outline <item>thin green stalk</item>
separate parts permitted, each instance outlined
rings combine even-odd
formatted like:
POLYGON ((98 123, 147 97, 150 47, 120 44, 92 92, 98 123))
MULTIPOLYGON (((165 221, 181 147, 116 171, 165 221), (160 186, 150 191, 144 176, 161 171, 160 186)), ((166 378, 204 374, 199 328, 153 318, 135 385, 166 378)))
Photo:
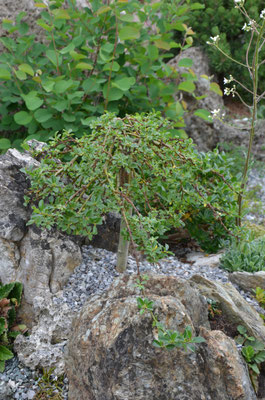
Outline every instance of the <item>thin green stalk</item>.
POLYGON ((259 56, 259 47, 262 36, 265 29, 265 20, 264 20, 256 42, 255 51, 253 59, 252 70, 253 92, 253 102, 252 115, 251 128, 249 140, 248 149, 247 155, 244 167, 242 181, 241 186, 241 190, 238 196, 238 217, 236 221, 237 226, 241 226, 242 212, 242 207, 245 185, 246 187, 248 168, 249 170, 249 165, 252 147, 253 141, 255 134, 255 127, 257 115, 257 109, 258 97, 257 93, 258 87, 258 74, 259 64, 258 60, 259 56))

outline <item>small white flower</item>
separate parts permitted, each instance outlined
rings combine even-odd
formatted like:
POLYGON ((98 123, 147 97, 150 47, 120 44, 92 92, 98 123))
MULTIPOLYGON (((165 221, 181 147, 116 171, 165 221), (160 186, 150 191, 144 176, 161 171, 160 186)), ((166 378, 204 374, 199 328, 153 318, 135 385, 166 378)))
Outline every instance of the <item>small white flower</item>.
POLYGON ((232 88, 225 88, 224 90, 224 94, 228 96, 231 94, 232 94, 232 97, 235 97, 236 87, 234 84, 232 88))
POLYGON ((234 79, 232 75, 229 75, 229 79, 225 78, 224 79, 224 84, 226 84, 231 83, 234 79))
POLYGON ((242 28, 242 30, 247 31, 247 32, 251 30, 251 26, 252 24, 250 23, 249 22, 247 26, 246 22, 242 28))
POLYGON ((214 37, 210 37, 210 39, 213 41, 211 42, 208 41, 205 43, 210 44, 217 44, 220 38, 220 36, 218 35, 214 37))
POLYGON ((264 9, 261 11, 260 18, 265 19, 265 9, 264 9))
POLYGON ((217 118, 218 119, 222 119, 225 115, 223 112, 221 115, 221 110, 219 109, 213 109, 215 110, 211 111, 212 117, 213 119, 217 118))

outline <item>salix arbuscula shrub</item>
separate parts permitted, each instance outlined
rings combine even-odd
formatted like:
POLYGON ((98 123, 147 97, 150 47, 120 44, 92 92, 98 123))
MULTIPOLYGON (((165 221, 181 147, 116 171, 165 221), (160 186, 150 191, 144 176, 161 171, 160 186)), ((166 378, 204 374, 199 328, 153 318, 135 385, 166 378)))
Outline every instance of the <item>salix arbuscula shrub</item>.
MULTIPOLYGON (((180 74, 167 64, 168 60, 191 45, 194 32, 189 27, 187 20, 187 11, 203 7, 198 3, 191 5, 175 0, 157 3, 150 0, 143 2, 138 0, 122 1, 117 0, 104 4, 98 0, 90 0, 90 6, 78 10, 75 0, 51 0, 48 3, 40 0, 35 5, 41 10, 40 18, 36 20, 37 27, 43 30, 43 43, 37 41, 36 36, 27 34, 29 29, 24 19, 25 13, 20 13, 12 20, 2 21, 5 34, 0 40, 5 49, 0 56, 0 94, 1 100, 0 111, 1 115, 0 126, 0 151, 12 147, 19 147, 25 138, 46 141, 57 131, 70 130, 79 136, 88 131, 91 119, 101 115, 105 109, 122 117, 125 113, 146 112, 153 109, 161 111, 175 122, 176 135, 185 136, 183 115, 187 111, 181 99, 181 92, 194 93, 196 77, 191 71, 193 61, 183 58, 178 65, 188 68, 186 74, 180 74), (174 31, 180 31, 181 41, 174 41, 174 31), (179 93, 179 101, 174 97, 179 93)), ((206 119, 209 113, 195 110, 191 110, 206 119)))
MULTIPOLYGON (((67 232, 92 237, 97 231, 97 225, 102 223, 103 217, 109 212, 119 212, 122 217, 122 237, 144 252, 150 261, 155 261, 164 256, 167 249, 159 243, 159 238, 170 229, 185 226, 187 221, 200 217, 201 225, 198 229, 207 230, 214 220, 218 227, 217 234, 221 236, 227 235, 235 217, 235 192, 238 188, 225 165, 221 164, 222 156, 217 151, 207 154, 198 153, 191 139, 174 138, 169 121, 156 114, 127 116, 122 119, 109 112, 91 123, 92 133, 78 139, 68 132, 56 136, 43 151, 40 167, 28 171, 31 181, 31 189, 26 198, 27 204, 31 199, 33 212, 30 222, 49 229, 56 224, 59 229, 67 232)), ((212 241, 217 238, 209 236, 208 240, 212 241)))

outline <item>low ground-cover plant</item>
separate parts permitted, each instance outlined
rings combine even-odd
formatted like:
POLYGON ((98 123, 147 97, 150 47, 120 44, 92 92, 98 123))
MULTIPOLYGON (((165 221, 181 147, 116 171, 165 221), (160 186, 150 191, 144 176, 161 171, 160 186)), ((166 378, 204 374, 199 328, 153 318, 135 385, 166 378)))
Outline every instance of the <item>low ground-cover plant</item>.
POLYGON ((215 246, 219 246, 221 237, 229 236, 235 220, 236 199, 235 192, 239 189, 238 184, 225 167, 217 162, 223 159, 217 151, 204 154, 198 152, 190 139, 183 140, 172 136, 171 123, 156 113, 145 115, 126 116, 122 119, 107 113, 100 118, 91 123, 92 133, 79 139, 66 132, 57 136, 42 152, 42 160, 39 168, 27 170, 31 180, 31 189, 26 198, 26 204, 31 201, 33 212, 30 223, 50 229, 56 224, 58 228, 66 232, 89 236, 90 240, 97 232, 97 225, 101 224, 104 216, 109 212, 118 212, 122 218, 120 239, 118 253, 118 269, 123 270, 126 265, 128 242, 131 241, 133 247, 143 251, 150 261, 155 261, 165 256, 167 248, 160 244, 159 237, 172 228, 186 226, 187 222, 200 216, 201 230, 205 235, 209 229, 209 240, 216 241, 215 246), (212 228, 213 221, 215 225, 214 236, 212 228))
POLYGON ((260 364, 265 361, 265 350, 264 345, 262 342, 251 336, 248 336, 247 330, 244 326, 240 325, 237 328, 239 335, 235 339, 237 343, 242 346, 241 353, 245 360, 248 366, 251 381, 256 392, 258 391, 258 378, 260 374, 260 364))
POLYGON ((43 369, 42 374, 40 378, 38 378, 38 383, 39 389, 35 396, 34 395, 34 400, 63 400, 63 395, 64 375, 58 377, 58 376, 54 374, 54 368, 51 368, 48 370, 43 369))
MULTIPOLYGON (((159 110, 174 121, 175 135, 185 136, 183 115, 186 111, 186 103, 181 101, 181 91, 194 93, 196 77, 192 70, 192 60, 183 58, 178 64, 187 68, 187 72, 180 74, 167 64, 168 59, 191 45, 193 32, 187 24, 187 11, 203 7, 198 3, 190 5, 177 0, 156 3, 150 0, 143 2, 138 0, 128 1, 117 0, 104 4, 97 0, 91 0, 89 8, 77 9, 75 0, 57 0, 46 3, 37 0, 36 4, 42 11, 36 23, 43 31, 43 43, 36 41, 35 36, 28 34, 28 27, 24 20, 25 12, 20 13, 14 20, 3 20, 3 27, 7 34, 0 39, 5 49, 0 56, 0 82, 1 112, 0 130, 3 136, 0 140, 0 150, 12 147, 20 148, 20 144, 26 137, 46 141, 57 131, 70 130, 79 136, 88 131, 91 120, 107 110, 115 113, 122 117, 127 113, 146 112, 152 109, 159 110), (176 30, 181 33, 181 40, 176 42, 173 37, 176 30), (178 102, 174 97, 178 92, 180 96, 178 102), (18 38, 12 38, 14 31, 18 38)), ((195 109, 193 112, 208 120, 209 112, 195 109)), ((216 85, 211 89, 220 92, 216 85)))
POLYGON ((22 284, 18 282, 14 282, 4 285, 0 284, 0 372, 3 372, 5 368, 5 361, 12 359, 14 355, 12 351, 12 342, 18 335, 27 331, 26 326, 21 324, 16 324, 16 310, 20 304, 21 300, 22 292, 22 284))
POLYGON ((260 271, 265 269, 265 236, 252 240, 248 240, 244 239, 240 241, 236 239, 232 240, 230 246, 221 258, 220 261, 220 267, 230 272, 239 271, 244 271, 252 273, 260 271))

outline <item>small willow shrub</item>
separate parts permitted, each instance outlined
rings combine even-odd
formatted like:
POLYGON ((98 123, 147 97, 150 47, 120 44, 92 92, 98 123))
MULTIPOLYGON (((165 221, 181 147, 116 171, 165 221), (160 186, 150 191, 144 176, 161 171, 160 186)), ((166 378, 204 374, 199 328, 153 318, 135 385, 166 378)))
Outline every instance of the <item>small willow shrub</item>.
POLYGON ((71 233, 87 236, 91 239, 97 232, 97 225, 102 224, 103 218, 108 212, 117 212, 123 216, 127 227, 124 237, 135 242, 140 250, 145 253, 150 261, 154 261, 164 256, 167 249, 158 240, 172 228, 186 227, 190 232, 206 249, 215 250, 220 247, 221 239, 229 236, 235 220, 236 206, 235 192, 239 189, 238 182, 231 175, 227 166, 229 161, 224 154, 220 154, 217 150, 205 154, 198 152, 190 139, 177 139, 171 129, 172 125, 158 113, 142 114, 120 118, 111 113, 107 113, 91 123, 92 133, 78 139, 68 132, 57 134, 43 152, 40 167, 25 171, 30 175, 31 189, 26 198, 26 203, 31 202, 33 211, 30 223, 50 229, 56 224, 59 229, 71 233), (122 182, 124 174, 128 179, 122 182))

